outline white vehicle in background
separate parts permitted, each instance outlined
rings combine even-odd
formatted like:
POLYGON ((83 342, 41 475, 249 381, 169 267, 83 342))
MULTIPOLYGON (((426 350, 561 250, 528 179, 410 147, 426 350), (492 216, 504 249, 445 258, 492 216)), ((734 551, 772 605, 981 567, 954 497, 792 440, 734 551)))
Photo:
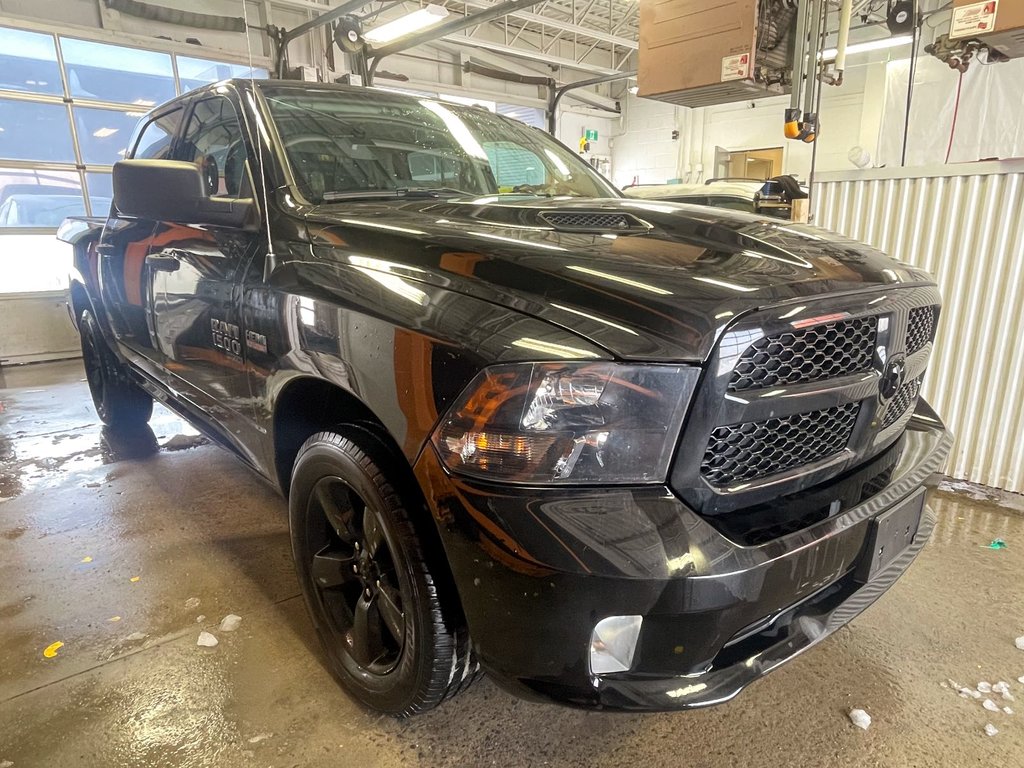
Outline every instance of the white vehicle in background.
POLYGON ((725 178, 721 179, 711 179, 702 184, 689 183, 652 185, 633 185, 623 188, 623 193, 630 198, 664 201, 731 209, 789 220, 792 215, 792 200, 807 197, 807 188, 791 176, 777 176, 767 180, 725 178))

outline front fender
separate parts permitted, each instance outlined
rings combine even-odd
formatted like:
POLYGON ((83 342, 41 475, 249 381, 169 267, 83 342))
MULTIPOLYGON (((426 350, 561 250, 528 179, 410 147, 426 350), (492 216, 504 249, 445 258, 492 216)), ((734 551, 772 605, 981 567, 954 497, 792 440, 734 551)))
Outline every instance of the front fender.
POLYGON ((255 381, 266 420, 272 418, 277 394, 296 376, 309 376, 327 381, 354 397, 384 426, 412 464, 441 416, 482 367, 495 363, 560 359, 608 359, 608 353, 566 330, 508 308, 383 270, 319 262, 288 262, 275 269, 272 283, 247 291, 246 344, 255 381))

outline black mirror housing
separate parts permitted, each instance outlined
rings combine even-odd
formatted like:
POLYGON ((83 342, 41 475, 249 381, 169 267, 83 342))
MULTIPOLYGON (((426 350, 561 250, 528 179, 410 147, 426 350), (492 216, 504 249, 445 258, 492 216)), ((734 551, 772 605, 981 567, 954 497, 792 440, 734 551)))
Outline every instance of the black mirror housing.
POLYGON ((211 197, 206 194, 205 185, 201 171, 195 164, 181 161, 157 160, 122 160, 113 165, 113 182, 114 204, 119 213, 127 217, 186 224, 222 226, 248 229, 258 225, 254 215, 255 206, 251 198, 244 199, 211 197))

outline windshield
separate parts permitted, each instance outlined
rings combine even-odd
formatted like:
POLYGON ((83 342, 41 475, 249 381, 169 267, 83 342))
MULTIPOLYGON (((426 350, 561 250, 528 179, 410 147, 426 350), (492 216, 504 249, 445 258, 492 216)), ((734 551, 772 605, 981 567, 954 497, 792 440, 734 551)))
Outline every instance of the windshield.
POLYGON ((559 197, 620 197, 617 191, 570 150, 538 130, 483 110, 370 90, 356 91, 280 87, 263 89, 301 193, 313 203, 367 196, 413 196, 420 194, 490 196, 503 195, 559 197))

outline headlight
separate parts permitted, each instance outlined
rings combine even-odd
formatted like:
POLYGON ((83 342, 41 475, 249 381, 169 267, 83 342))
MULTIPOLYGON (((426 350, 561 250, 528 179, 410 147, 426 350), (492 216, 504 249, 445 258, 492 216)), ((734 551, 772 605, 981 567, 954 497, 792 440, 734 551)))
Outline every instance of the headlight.
POLYGON ((700 370, 681 365, 629 365, 609 363, 529 363, 494 366, 481 371, 459 399, 433 435, 433 443, 447 467, 455 472, 491 480, 529 484, 572 483, 647 483, 664 482, 681 423, 700 370))

